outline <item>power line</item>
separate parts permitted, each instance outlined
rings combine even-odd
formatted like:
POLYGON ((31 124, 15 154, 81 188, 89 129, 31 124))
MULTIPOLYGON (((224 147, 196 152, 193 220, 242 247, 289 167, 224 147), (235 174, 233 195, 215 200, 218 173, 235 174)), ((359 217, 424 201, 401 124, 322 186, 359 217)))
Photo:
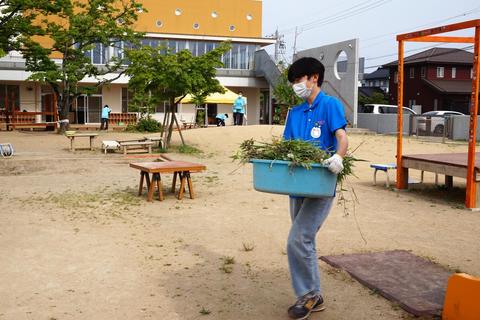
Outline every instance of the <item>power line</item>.
MULTIPOLYGON (((339 21, 364 12, 372 9, 392 1, 393 0, 367 0, 341 11, 335 13, 329 16, 314 20, 308 23, 296 27, 300 28, 301 32, 306 31, 325 25, 339 21)), ((289 28, 291 29, 281 30, 283 34, 289 34, 293 32, 296 28, 289 28)))

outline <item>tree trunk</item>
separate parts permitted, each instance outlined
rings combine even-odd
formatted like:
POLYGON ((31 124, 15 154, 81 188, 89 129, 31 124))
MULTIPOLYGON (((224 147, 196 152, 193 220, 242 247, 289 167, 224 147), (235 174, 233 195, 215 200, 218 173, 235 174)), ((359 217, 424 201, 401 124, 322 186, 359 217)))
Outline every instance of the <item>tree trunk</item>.
POLYGON ((185 145, 185 142, 183 136, 182 131, 180 127, 177 119, 175 113, 173 113, 173 117, 175 122, 178 129, 179 134, 181 138, 182 144, 183 145, 185 145))

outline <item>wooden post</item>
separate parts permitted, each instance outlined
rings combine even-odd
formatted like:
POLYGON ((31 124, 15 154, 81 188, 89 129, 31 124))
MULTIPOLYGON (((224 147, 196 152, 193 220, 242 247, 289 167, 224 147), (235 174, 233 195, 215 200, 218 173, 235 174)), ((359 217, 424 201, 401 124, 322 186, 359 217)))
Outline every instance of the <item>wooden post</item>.
POLYGON ((402 166, 402 156, 403 122, 403 97, 404 75, 404 40, 398 40, 398 83, 397 100, 398 104, 397 129, 397 178, 396 185, 397 189, 404 189, 408 188, 408 177, 409 176, 405 177, 406 173, 402 166))
POLYGON ((469 146, 468 153, 467 180, 465 206, 468 208, 475 208, 477 204, 476 199, 475 166, 475 147, 476 141, 477 119, 478 111, 479 89, 480 63, 479 59, 480 41, 480 26, 475 27, 475 41, 472 86, 472 92, 470 110, 469 146))

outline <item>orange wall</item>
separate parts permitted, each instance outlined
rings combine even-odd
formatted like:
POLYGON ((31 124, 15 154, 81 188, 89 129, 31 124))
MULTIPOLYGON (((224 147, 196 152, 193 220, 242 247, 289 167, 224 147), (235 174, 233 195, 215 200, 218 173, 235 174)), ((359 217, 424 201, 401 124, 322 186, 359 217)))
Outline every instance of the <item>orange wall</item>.
POLYGON ((148 12, 139 13, 139 19, 136 25, 137 31, 160 33, 190 34, 199 35, 243 37, 262 37, 262 1, 256 0, 143 0, 141 1, 148 12), (182 13, 178 17, 175 13, 175 9, 180 9, 182 13), (157 28, 156 24, 157 20, 162 21, 162 26, 157 28), (199 29, 195 30, 193 27, 194 22, 199 24, 199 29), (230 31, 229 26, 235 25, 235 31, 230 31), (212 17, 212 11, 217 13, 217 18, 212 17), (248 20, 246 15, 251 15, 252 19, 248 20))
MULTIPOLYGON (((138 19, 134 26, 135 30, 143 32, 173 34, 237 37, 258 38, 262 36, 262 0, 138 0, 144 5, 145 11, 138 13, 138 19), (200 28, 196 29, 193 28, 193 23, 198 23, 200 28), (182 10, 180 15, 175 14, 176 9, 182 10), (162 22, 161 27, 157 27, 157 20, 162 22), (230 25, 235 26, 235 31, 230 31, 230 25), (212 17, 213 11, 217 14, 216 18, 212 17), (247 15, 251 16, 251 20, 247 19, 247 15)), ((45 37, 38 40, 43 46, 48 47, 52 45, 52 41, 49 38, 45 37)), ((50 57, 55 58, 61 58, 61 54, 55 53, 50 57)))

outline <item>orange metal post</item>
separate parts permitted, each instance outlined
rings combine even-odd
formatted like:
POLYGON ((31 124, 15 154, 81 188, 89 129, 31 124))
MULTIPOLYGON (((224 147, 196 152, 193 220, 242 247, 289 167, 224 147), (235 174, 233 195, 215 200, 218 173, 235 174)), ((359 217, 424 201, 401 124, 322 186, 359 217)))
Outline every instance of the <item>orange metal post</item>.
POLYGON ((396 183, 397 189, 405 189, 409 186, 405 183, 404 170, 402 170, 402 149, 403 127, 403 96, 404 74, 404 41, 399 39, 398 56, 398 88, 397 97, 398 105, 397 128, 397 179, 396 183))
POLYGON ((439 42, 458 43, 474 43, 475 41, 474 37, 453 37, 433 36, 425 36, 418 38, 410 39, 407 41, 416 42, 439 42))
POLYGON ((397 36, 397 40, 404 40, 411 41, 412 39, 419 38, 426 36, 429 36, 437 34, 446 33, 459 30, 480 26, 480 19, 475 19, 477 20, 472 20, 448 25, 444 26, 427 29, 400 35, 397 36))
POLYGON ((479 61, 480 39, 480 26, 475 27, 475 39, 474 60, 473 69, 472 92, 470 108, 470 117, 469 140, 468 160, 467 175, 466 197, 465 204, 467 208, 476 208, 476 195, 475 172, 475 147, 476 141, 477 119, 478 110, 479 88, 480 63, 479 61))

